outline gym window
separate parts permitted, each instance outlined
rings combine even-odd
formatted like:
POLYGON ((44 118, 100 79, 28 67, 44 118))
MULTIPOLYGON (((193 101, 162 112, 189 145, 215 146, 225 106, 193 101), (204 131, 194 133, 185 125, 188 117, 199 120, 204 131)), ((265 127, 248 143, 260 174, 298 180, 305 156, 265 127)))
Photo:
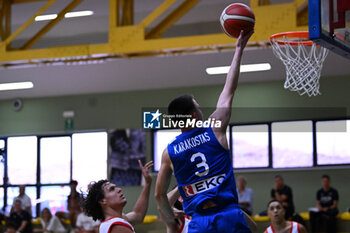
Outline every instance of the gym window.
POLYGON ((33 216, 37 216, 42 209, 46 207, 50 208, 54 214, 57 211, 67 211, 67 197, 70 192, 69 182, 72 179, 79 181, 78 190, 85 191, 89 182, 107 178, 108 138, 107 132, 86 132, 80 133, 53 135, 16 136, 10 137, 2 137, 0 140, 0 148, 2 152, 0 168, 4 178, 0 184, 0 205, 5 207, 4 209, 8 214, 13 204, 13 200, 19 193, 18 185, 26 184, 26 194, 31 198, 33 216))

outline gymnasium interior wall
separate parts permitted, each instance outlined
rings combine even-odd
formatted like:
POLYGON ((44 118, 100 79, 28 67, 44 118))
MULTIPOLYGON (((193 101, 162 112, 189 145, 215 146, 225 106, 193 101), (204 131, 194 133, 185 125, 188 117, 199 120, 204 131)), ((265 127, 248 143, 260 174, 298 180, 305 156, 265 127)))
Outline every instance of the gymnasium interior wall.
MULTIPOLYGON (((64 131, 64 120, 62 114, 64 110, 74 110, 74 131, 86 130, 128 128, 142 128, 142 107, 165 107, 172 98, 184 93, 192 93, 202 107, 215 107, 219 95, 222 89, 223 85, 217 86, 206 86, 200 87, 134 91, 126 92, 68 96, 23 99, 23 109, 17 113, 11 109, 13 100, 0 100, 0 136, 56 133, 64 131)), ((307 169, 275 170, 263 170, 237 171, 236 174, 242 174, 248 179, 248 187, 253 189, 255 195, 254 206, 254 212, 258 213, 264 210, 269 199, 270 191, 273 185, 275 175, 280 174, 285 178, 285 182, 293 188, 295 205, 298 212, 303 212, 315 205, 315 193, 321 186, 321 176, 328 173, 331 177, 333 186, 338 189, 340 196, 339 208, 342 213, 350 206, 350 200, 346 197, 350 196, 349 182, 350 178, 350 167, 330 167, 307 169)), ((290 108, 337 107, 346 109, 346 116, 350 117, 350 93, 348 89, 350 85, 350 77, 321 77, 321 89, 322 95, 315 97, 302 96, 283 89, 283 81, 252 83, 246 82, 240 84, 235 95, 233 107, 242 108, 278 108, 285 107, 290 108)), ((273 114, 261 116, 257 115, 246 117, 250 119, 239 119, 230 123, 237 123, 260 122, 276 120, 285 120, 273 114)), ((128 198, 128 204, 125 210, 130 210, 137 197, 141 187, 125 187, 124 192, 128 198)), ((152 196, 149 207, 149 214, 157 214, 157 207, 152 196)), ((150 133, 147 133, 147 158, 151 159, 151 146, 150 133)), ((325 112, 322 117, 336 117, 332 111, 325 112)), ((291 115, 289 120, 294 120, 291 115)))

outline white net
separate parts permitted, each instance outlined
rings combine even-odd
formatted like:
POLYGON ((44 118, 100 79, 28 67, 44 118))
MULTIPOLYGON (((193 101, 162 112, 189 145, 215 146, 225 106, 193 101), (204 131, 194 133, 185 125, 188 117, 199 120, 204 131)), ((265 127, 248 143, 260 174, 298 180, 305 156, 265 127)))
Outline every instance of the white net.
POLYGON ((274 54, 283 62, 286 68, 286 80, 284 84, 284 88, 289 90, 298 92, 301 95, 307 94, 309 96, 315 96, 321 94, 319 90, 320 86, 320 77, 323 63, 329 51, 325 47, 318 46, 314 43, 310 46, 303 45, 302 40, 295 40, 295 38, 291 39, 284 36, 282 40, 270 39, 274 54), (283 41, 283 43, 278 43, 278 41, 283 41))

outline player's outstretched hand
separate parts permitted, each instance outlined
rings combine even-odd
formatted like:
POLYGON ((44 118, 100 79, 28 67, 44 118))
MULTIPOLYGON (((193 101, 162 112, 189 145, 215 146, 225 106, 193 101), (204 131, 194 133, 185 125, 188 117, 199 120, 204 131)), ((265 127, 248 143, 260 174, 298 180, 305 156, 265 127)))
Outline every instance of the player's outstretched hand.
POLYGON ((249 39, 252 35, 254 33, 254 29, 253 29, 249 31, 245 31, 241 30, 240 34, 236 43, 236 47, 239 48, 244 49, 249 39))
POLYGON ((138 160, 139 165, 141 169, 143 177, 145 178, 146 183, 150 184, 152 182, 152 178, 149 172, 150 169, 153 165, 153 161, 151 161, 147 163, 143 166, 140 160, 138 160))

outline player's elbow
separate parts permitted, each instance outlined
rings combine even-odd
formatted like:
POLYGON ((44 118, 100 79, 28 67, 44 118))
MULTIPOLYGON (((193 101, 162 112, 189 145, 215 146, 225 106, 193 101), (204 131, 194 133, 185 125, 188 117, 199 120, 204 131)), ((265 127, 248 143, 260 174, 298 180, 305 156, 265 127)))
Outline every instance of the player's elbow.
POLYGON ((222 96, 223 97, 219 99, 218 106, 216 107, 223 108, 231 108, 232 106, 232 102, 234 94, 232 93, 226 93, 226 94, 222 96))
POLYGON ((161 202, 164 198, 164 195, 166 198, 166 194, 164 192, 156 190, 154 196, 157 202, 161 202))
POLYGON ((156 201, 160 201, 161 199, 161 195, 162 197, 161 193, 156 191, 154 195, 154 199, 155 197, 156 201))
POLYGON ((143 223, 145 215, 145 213, 137 213, 136 211, 135 216, 133 223, 136 224, 143 223))

